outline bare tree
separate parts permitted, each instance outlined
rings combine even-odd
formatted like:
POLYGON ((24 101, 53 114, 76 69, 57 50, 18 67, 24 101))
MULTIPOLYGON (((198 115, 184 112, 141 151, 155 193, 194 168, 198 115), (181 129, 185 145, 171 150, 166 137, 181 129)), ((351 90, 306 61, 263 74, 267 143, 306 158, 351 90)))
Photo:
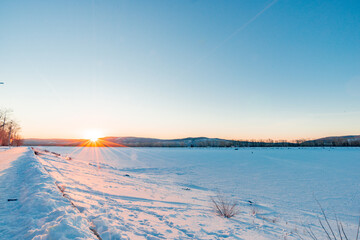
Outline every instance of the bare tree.
POLYGON ((15 120, 11 119, 11 115, 10 115, 12 111, 10 110, 4 109, 6 110, 0 110, 0 145, 3 146, 18 146, 22 144, 22 140, 19 133, 20 132, 20 128, 18 124, 17 124, 15 120))

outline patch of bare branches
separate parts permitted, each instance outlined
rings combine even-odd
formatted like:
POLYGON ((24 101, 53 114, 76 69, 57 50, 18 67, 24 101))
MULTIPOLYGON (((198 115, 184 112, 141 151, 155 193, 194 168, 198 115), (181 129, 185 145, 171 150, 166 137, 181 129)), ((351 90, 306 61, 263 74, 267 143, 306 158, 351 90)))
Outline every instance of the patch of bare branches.
MULTIPOLYGON (((316 200, 319 206, 321 213, 320 217, 319 215, 318 217, 318 221, 321 227, 322 232, 322 236, 317 236, 319 235, 315 234, 311 227, 306 227, 305 230, 305 238, 299 235, 298 236, 299 238, 303 240, 307 239, 318 240, 322 239, 335 240, 348 240, 350 239, 348 234, 345 230, 343 224, 338 218, 335 214, 335 223, 331 224, 325 211, 321 205, 319 201, 316 200)), ((359 240, 360 221, 360 217, 359 219, 355 240, 359 240)))
POLYGON ((238 214, 239 212, 239 207, 238 203, 232 200, 228 199, 227 199, 223 196, 217 195, 219 196, 213 197, 211 198, 212 206, 217 214, 220 216, 227 218, 230 218, 238 214))

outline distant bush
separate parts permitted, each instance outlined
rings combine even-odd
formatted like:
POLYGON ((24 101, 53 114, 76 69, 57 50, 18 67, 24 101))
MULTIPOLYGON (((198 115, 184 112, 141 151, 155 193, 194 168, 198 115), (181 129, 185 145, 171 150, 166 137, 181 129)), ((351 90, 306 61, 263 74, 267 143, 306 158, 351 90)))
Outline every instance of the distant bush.
POLYGON ((215 211, 218 215, 226 218, 230 218, 238 214, 239 212, 239 207, 237 202, 227 199, 224 198, 226 197, 219 195, 215 197, 212 197, 211 199, 212 205, 215 211))

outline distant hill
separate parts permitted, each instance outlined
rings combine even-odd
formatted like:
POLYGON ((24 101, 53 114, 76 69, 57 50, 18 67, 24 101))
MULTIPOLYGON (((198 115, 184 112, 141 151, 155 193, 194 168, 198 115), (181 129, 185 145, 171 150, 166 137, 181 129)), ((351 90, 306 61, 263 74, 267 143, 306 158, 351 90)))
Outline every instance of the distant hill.
POLYGON ((310 145, 319 146, 317 145, 328 146, 360 146, 360 135, 349 135, 347 136, 333 136, 317 139, 304 142, 303 144, 310 145))
POLYGON ((24 139, 24 141, 23 145, 28 146, 77 146, 82 144, 88 141, 89 140, 81 139, 44 139, 30 138, 28 139, 24 139))
MULTIPOLYGON (((217 147, 228 147, 233 145, 234 141, 216 138, 197 137, 195 138, 171 139, 142 138, 136 137, 105 137, 99 139, 101 145, 115 147, 113 146, 142 147, 204 147, 208 146, 217 147)), ((77 146, 84 145, 90 140, 84 139, 36 139, 33 138, 29 139, 24 139, 24 145, 31 146, 77 146)))
MULTIPOLYGON (((360 135, 351 135, 349 136, 334 136, 306 141, 299 140, 290 142, 283 141, 263 140, 254 141, 246 140, 230 140, 217 138, 197 137, 193 137, 178 139, 162 139, 152 138, 130 137, 105 137, 100 139, 98 146, 117 147, 305 147, 328 146, 360 146, 360 135)), ((31 138, 24 140, 24 145, 31 146, 88 146, 89 140, 85 139, 39 139, 31 138)))
POLYGON ((180 139, 164 139, 148 138, 126 137, 107 137, 102 139, 108 142, 126 146, 141 147, 207 147, 205 146, 221 147, 232 146, 234 141, 230 140, 216 138, 198 137, 192 138, 192 137, 180 139))
POLYGON ((340 140, 344 140, 355 141, 360 140, 360 135, 350 135, 346 136, 332 136, 318 139, 318 140, 329 141, 340 140))

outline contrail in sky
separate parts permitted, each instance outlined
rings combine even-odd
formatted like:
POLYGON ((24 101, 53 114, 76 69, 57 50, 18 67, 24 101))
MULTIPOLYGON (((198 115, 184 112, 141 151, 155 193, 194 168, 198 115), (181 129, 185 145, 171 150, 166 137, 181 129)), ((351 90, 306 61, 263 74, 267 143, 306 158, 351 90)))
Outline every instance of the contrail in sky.
POLYGON ((259 12, 252 18, 237 29, 230 35, 221 43, 216 47, 215 47, 213 51, 220 47, 225 43, 235 36, 237 34, 244 29, 250 24, 253 22, 266 11, 278 1, 279 0, 275 0, 273 1, 263 9, 259 12))
POLYGON ((226 38, 219 44, 210 51, 210 53, 203 58, 198 61, 197 64, 199 63, 210 55, 222 46, 228 41, 244 29, 250 24, 253 22, 266 11, 274 5, 279 0, 274 0, 259 12, 253 17, 237 29, 231 34, 226 38))

